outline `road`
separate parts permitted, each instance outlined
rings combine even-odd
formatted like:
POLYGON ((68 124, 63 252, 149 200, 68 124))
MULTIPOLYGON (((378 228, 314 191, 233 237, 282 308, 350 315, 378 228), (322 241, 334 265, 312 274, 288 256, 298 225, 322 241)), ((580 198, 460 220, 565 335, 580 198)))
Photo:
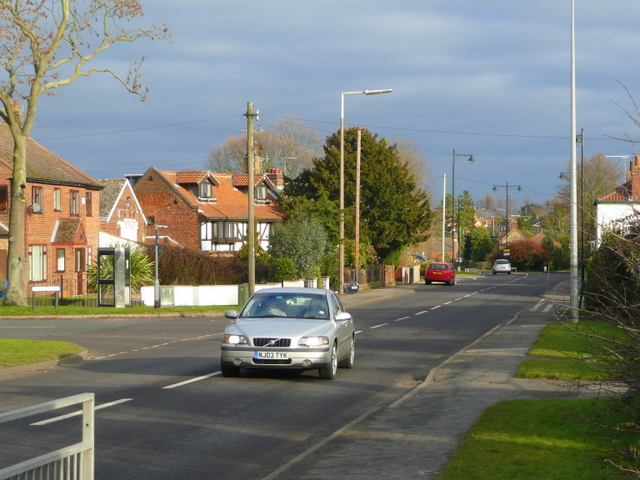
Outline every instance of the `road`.
MULTIPOLYGON (((357 323, 356 366, 353 370, 340 370, 335 381, 318 380, 316 370, 301 374, 244 371, 240 378, 222 378, 219 374, 219 339, 227 321, 223 318, 37 320, 0 321, 1 337, 69 340, 87 347, 93 356, 79 365, 0 379, 0 409, 4 411, 78 393, 95 392, 98 409, 96 413, 96 479, 262 479, 368 411, 396 401, 420 383, 433 368, 499 324, 509 321, 517 312, 535 305, 557 279, 540 274, 514 274, 482 277, 450 287, 439 285, 402 287, 395 296, 349 308, 357 323)), ((0 428, 1 467, 44 452, 46 448, 76 441, 80 431, 77 417, 59 420, 43 414, 27 422, 0 428)))

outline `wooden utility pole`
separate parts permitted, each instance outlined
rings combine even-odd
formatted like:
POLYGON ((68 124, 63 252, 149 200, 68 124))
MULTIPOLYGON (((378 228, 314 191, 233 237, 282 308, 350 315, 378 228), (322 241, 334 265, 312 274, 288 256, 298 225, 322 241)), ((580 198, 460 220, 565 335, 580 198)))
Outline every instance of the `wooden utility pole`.
POLYGON ((247 163, 248 185, 248 218, 247 235, 248 257, 248 277, 249 297, 255 293, 255 200, 255 185, 254 172, 255 168, 254 151, 253 127, 254 117, 258 114, 254 114, 253 107, 253 103, 248 102, 246 115, 247 119, 247 163))

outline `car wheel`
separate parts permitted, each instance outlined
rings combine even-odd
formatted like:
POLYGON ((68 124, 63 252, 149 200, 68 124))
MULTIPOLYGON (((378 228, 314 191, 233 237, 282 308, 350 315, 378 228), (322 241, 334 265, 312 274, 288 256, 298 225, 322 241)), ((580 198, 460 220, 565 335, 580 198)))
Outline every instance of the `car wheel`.
POLYGON ((222 377, 238 377, 240 373, 240 367, 237 367, 232 364, 226 363, 222 363, 221 366, 222 377))
POLYGON ((425 280, 425 285, 431 285, 431 281, 429 281, 425 280))
POLYGON ((350 347, 349 352, 347 357, 339 362, 339 367, 349 369, 353 368, 354 364, 355 356, 355 342, 353 336, 350 343, 350 347))
POLYGON ((506 273, 508 273, 510 276, 511 272, 512 271, 510 271, 506 273))
POLYGON ((336 376, 338 365, 337 352, 337 348, 335 344, 334 344, 331 350, 331 354, 330 363, 324 368, 319 369, 319 377, 323 379, 329 380, 333 380, 336 376))
POLYGON ((493 271, 493 275, 496 275, 498 273, 495 271, 493 271))

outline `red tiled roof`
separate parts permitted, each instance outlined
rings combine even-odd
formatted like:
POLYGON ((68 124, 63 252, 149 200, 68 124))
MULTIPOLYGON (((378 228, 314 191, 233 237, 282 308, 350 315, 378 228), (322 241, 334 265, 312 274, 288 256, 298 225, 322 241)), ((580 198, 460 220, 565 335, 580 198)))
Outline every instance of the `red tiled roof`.
POLYGON ((198 183, 206 176, 208 172, 204 171, 188 171, 184 172, 177 172, 176 177, 176 183, 180 184, 185 183, 198 183))
POLYGON ((616 202, 616 203, 633 201, 635 200, 640 201, 640 192, 632 192, 632 183, 633 182, 629 181, 624 184, 619 186, 612 192, 597 199, 598 202, 616 202))
MULTIPOLYGON (((80 186, 91 189, 102 189, 103 185, 95 180, 33 140, 27 138, 27 181, 36 183, 40 182, 44 183, 80 186)), ((7 124, 3 122, 0 125, 0 160, 13 169, 13 149, 14 145, 13 138, 7 124)))
MULTIPOLYGON (((201 214, 208 218, 239 219, 248 219, 248 198, 246 194, 234 186, 234 174, 210 173, 217 182, 217 186, 214 189, 215 203, 201 202, 187 189, 179 185, 172 185, 192 206, 197 207, 201 214)), ((256 203, 254 209, 254 213, 257 220, 279 220, 284 219, 285 215, 280 206, 275 202, 269 203, 256 203)), ((158 171, 164 176, 173 184, 170 180, 174 178, 177 172, 169 171, 158 171)))

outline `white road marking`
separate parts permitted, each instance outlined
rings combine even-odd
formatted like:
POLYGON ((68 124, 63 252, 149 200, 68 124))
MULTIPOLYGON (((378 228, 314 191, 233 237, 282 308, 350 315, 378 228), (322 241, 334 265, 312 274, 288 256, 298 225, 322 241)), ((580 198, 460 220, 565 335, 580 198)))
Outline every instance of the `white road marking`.
POLYGON ((382 324, 370 327, 370 329, 374 329, 382 327, 388 325, 388 323, 384 323, 382 324))
POLYGON ((406 317, 402 317, 395 320, 395 322, 398 322, 403 320, 411 318, 408 316, 404 316, 406 317))
POLYGON ((216 371, 216 372, 195 378, 174 384, 162 387, 162 389, 172 389, 199 381, 207 379, 221 374, 221 371, 216 371))
MULTIPOLYGON (((30 424, 33 426, 40 426, 52 423, 77 416, 82 415, 82 409, 74 412, 64 415, 56 417, 46 420, 30 424)), ((116 401, 106 403, 95 407, 95 411, 127 402, 133 400, 133 398, 124 398, 116 401)))

